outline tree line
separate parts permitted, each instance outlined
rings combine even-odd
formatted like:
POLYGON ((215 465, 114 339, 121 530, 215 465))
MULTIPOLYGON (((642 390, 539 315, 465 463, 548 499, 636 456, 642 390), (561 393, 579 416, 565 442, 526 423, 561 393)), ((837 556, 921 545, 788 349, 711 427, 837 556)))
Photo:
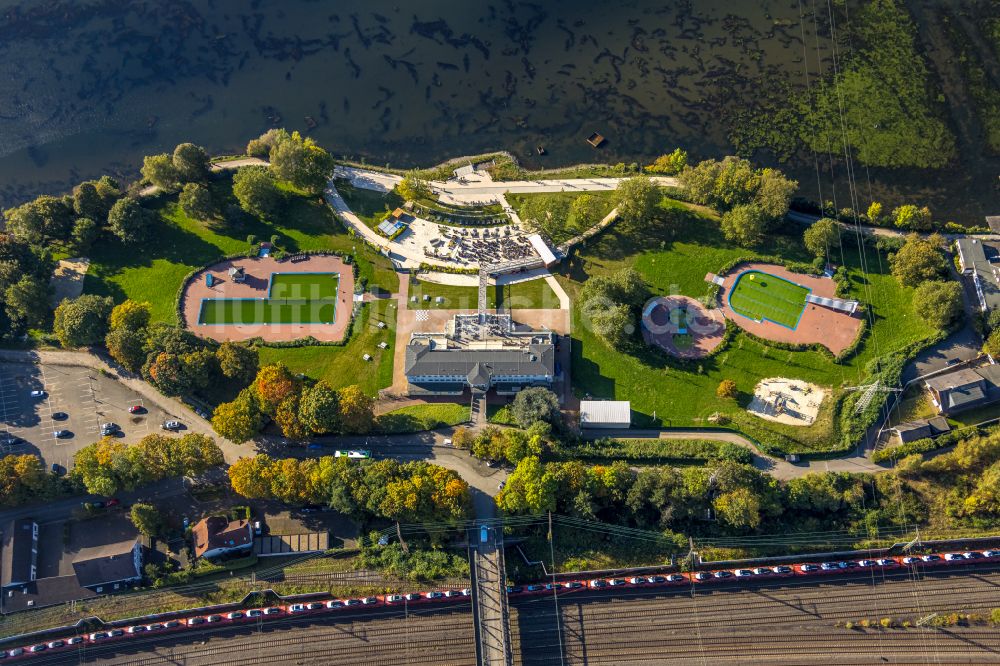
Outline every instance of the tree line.
POLYGON ((389 459, 376 461, 327 456, 319 458, 297 459, 275 459, 265 454, 240 459, 229 468, 229 477, 235 492, 252 499, 272 499, 293 505, 314 504, 326 506, 357 519, 383 518, 405 522, 446 522, 465 519, 471 514, 471 498, 468 484, 453 471, 423 461, 401 462, 389 459))

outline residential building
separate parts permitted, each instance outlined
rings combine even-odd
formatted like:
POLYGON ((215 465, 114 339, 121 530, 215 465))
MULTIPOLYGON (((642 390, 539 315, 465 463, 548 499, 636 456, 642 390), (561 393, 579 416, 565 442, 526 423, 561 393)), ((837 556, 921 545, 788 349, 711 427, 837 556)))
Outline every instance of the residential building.
POLYGON ((959 264, 962 273, 970 278, 975 288, 979 309, 984 312, 1000 307, 1000 277, 995 263, 998 258, 997 248, 976 238, 961 238, 956 241, 956 246, 959 264))
POLYGON ((901 423, 891 429, 899 438, 901 443, 905 443, 926 438, 932 438, 951 430, 946 418, 939 416, 929 419, 921 419, 909 422, 901 423))
POLYGON ((32 583, 37 579, 39 526, 35 520, 30 518, 22 518, 11 521, 3 528, 2 547, 0 554, 0 587, 5 588, 26 585, 32 583))
POLYGON ((211 516, 200 521, 191 528, 194 541, 194 551, 196 557, 214 558, 226 555, 247 553, 251 550, 253 538, 251 523, 247 520, 231 520, 222 516, 211 516))
POLYGON ((77 581, 81 587, 92 590, 97 593, 106 593, 125 589, 142 580, 143 547, 138 539, 81 550, 72 564, 77 581))
POLYGON ((631 421, 630 401, 598 401, 582 400, 580 404, 580 418, 579 422, 581 428, 613 429, 626 429, 630 427, 631 421))
POLYGON ((983 367, 963 369, 927 379, 925 385, 929 391, 932 403, 940 414, 952 414, 995 402, 1000 401, 1000 365, 988 365, 983 367))

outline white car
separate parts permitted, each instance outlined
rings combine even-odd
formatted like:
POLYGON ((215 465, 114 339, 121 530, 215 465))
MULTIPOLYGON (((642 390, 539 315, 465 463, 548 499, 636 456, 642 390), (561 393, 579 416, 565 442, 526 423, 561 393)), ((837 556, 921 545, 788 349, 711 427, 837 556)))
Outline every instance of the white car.
POLYGON ((440 598, 444 596, 442 592, 436 591, 431 591, 424 594, 426 599, 431 599, 431 600, 440 598))
POLYGON ((666 577, 667 582, 672 583, 681 582, 685 581, 685 577, 679 574, 668 574, 666 577))
POLYGON ((226 619, 233 620, 240 619, 244 617, 244 613, 241 611, 233 611, 226 614, 226 619))
POLYGON ((757 567, 752 570, 755 575, 765 575, 772 574, 773 570, 768 567, 757 567))
POLYGON ((470 596, 471 592, 471 589, 467 588, 463 588, 460 592, 462 596, 470 596))
POLYGON ((41 399, 46 397, 46 392, 43 390, 34 390, 30 392, 30 397, 34 399, 41 399))
POLYGON ((83 642, 84 638, 79 636, 75 636, 70 638, 66 640, 67 645, 75 645, 83 642))
POLYGON ((305 604, 297 603, 299 604, 294 604, 289 607, 289 613, 298 613, 303 612, 307 610, 305 604))
POLYGON ((709 579, 710 575, 705 572, 697 572, 693 574, 694 580, 699 581, 704 581, 709 579))
POLYGON ((644 584, 648 582, 646 578, 641 576, 634 577, 628 578, 628 582, 633 585, 639 585, 644 584))
POLYGON ((47 643, 47 648, 53 649, 63 647, 66 643, 62 640, 55 640, 47 643))
POLYGON ((146 627, 142 625, 134 625, 136 626, 131 626, 126 629, 126 633, 132 634, 141 633, 146 631, 146 627))
POLYGON ((326 603, 326 609, 335 609, 342 608, 344 605, 342 601, 338 600, 331 600, 326 603))
POLYGON ((753 575, 752 571, 748 569, 735 569, 734 573, 736 577, 749 577, 753 575))
POLYGON ((906 556, 901 559, 903 563, 908 565, 916 563, 920 561, 920 558, 915 556, 906 556))
POLYGON ((1000 557, 1000 550, 994 550, 990 549, 992 550, 987 550, 983 551, 983 555, 988 558, 1000 557))
POLYGON ((959 561, 964 560, 967 558, 961 553, 948 553, 943 556, 946 561, 959 561))
POLYGON ((34 653, 43 652, 46 648, 46 644, 37 644, 29 647, 29 652, 34 653))
POLYGON ((385 599, 386 603, 397 603, 403 601, 403 596, 398 594, 386 595, 385 599))
POLYGON ((713 576, 717 579, 722 579, 730 577, 734 574, 727 570, 714 571, 713 576))
POLYGON ((623 579, 610 579, 608 582, 610 586, 619 586, 624 585, 626 581, 623 579))
POLYGON ((564 589, 578 589, 584 586, 583 584, 577 581, 570 581, 563 584, 564 589))
POLYGON ((105 632, 94 632, 88 635, 89 640, 94 641, 102 640, 108 638, 108 634, 105 632))
POLYGON ((166 430, 175 431, 179 430, 182 426, 182 424, 175 420, 168 420, 161 425, 162 429, 166 430))
POLYGON ((447 590, 444 594, 445 597, 450 598, 457 597, 462 595, 461 591, 455 590, 447 590))
POLYGON ((876 564, 880 566, 894 566, 898 563, 894 559, 888 558, 881 558, 876 560, 876 564))
POLYGON ((602 579, 594 579, 589 582, 589 587, 594 589, 606 587, 607 583, 602 579))
POLYGON ((366 450, 347 450, 349 451, 336 450, 334 456, 337 457, 346 457, 350 459, 367 459, 371 457, 371 452, 366 450))
POLYGON ((378 599, 375 597, 366 597, 362 599, 362 604, 365 605, 374 605, 378 603, 378 599))
POLYGON ((192 617, 187 620, 187 625, 192 626, 199 625, 205 623, 206 621, 204 617, 192 617))
POLYGON ((251 609, 246 612, 246 618, 256 618, 264 616, 264 611, 261 609, 251 609))

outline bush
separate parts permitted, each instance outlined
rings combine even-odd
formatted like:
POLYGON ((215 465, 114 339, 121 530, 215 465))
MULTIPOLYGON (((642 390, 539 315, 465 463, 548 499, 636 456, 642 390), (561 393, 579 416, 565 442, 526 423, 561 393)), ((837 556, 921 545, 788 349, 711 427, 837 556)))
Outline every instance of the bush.
POLYGON ((574 446, 568 446, 558 449, 554 454, 557 458, 567 460, 620 460, 653 464, 674 462, 695 463, 717 460, 727 460, 751 465, 753 457, 749 449, 734 443, 694 439, 603 439, 594 441, 586 441, 574 446))

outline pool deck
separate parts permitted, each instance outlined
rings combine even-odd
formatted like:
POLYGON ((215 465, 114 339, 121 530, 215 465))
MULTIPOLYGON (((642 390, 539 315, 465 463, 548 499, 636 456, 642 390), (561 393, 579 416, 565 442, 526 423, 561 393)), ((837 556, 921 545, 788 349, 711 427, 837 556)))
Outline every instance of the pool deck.
POLYGON ((307 259, 293 263, 287 260, 280 262, 270 257, 245 258, 223 261, 197 273, 188 284, 182 297, 183 325, 197 335, 219 341, 232 340, 237 341, 259 337, 267 341, 290 341, 310 336, 325 342, 341 341, 345 337, 353 304, 354 280, 352 267, 345 264, 341 258, 333 255, 310 255, 307 259), (303 273, 339 273, 339 280, 336 310, 336 321, 332 324, 263 324, 203 325, 198 324, 202 299, 233 298, 268 298, 269 279, 273 273, 303 273), (228 271, 233 266, 242 266, 246 274, 245 282, 239 283, 229 280, 228 271), (209 271, 216 280, 211 289, 206 285, 205 276, 209 271))
POLYGON ((726 317, 748 332, 764 339, 793 344, 821 344, 836 355, 850 346, 856 337, 862 321, 860 314, 852 315, 807 302, 795 330, 768 320, 757 322, 739 313, 734 312, 729 305, 728 295, 739 276, 746 271, 753 270, 767 273, 805 287, 817 296, 836 298, 836 284, 832 279, 792 272, 781 266, 767 264, 753 263, 739 265, 724 276, 721 288, 721 307, 726 317))

